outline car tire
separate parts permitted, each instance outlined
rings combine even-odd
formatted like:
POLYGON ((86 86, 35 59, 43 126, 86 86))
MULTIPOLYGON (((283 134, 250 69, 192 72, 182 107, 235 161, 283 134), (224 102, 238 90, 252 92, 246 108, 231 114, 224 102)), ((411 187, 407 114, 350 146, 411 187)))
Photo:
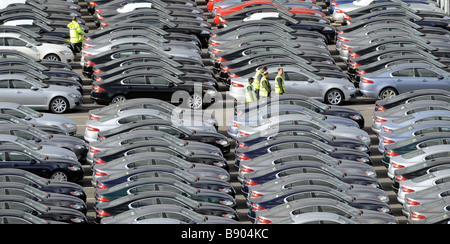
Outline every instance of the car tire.
POLYGON ((124 102, 128 99, 123 95, 116 95, 116 97, 115 95, 111 101, 111 104, 120 103, 120 102, 124 102))
POLYGON ((51 112, 53 113, 60 114, 64 113, 68 111, 70 107, 68 100, 63 97, 56 97, 52 99, 49 106, 51 112))
POLYGON ((69 177, 68 177, 67 173, 61 170, 57 170, 53 172, 50 177, 51 180, 68 181, 69 177))
POLYGON ((396 89, 389 87, 384 89, 380 92, 379 97, 379 99, 383 99, 391 97, 396 96, 398 95, 398 91, 396 89))
POLYGON ((44 57, 45 60, 56 61, 61 61, 60 57, 58 55, 54 54, 49 54, 44 57))
POLYGON ((188 100, 188 107, 192 109, 202 109, 203 105, 203 101, 201 96, 195 93, 191 95, 188 100))
POLYGON ((330 89, 325 95, 325 99, 324 99, 326 103, 334 105, 340 105, 342 104, 344 100, 344 96, 343 92, 337 89, 330 89))

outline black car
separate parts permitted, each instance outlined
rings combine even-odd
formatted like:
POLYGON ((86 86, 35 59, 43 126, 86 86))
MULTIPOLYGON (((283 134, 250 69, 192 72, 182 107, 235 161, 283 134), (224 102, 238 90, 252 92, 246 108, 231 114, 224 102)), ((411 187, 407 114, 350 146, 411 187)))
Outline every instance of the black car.
POLYGON ((174 145, 170 145, 163 141, 144 141, 126 145, 116 148, 94 154, 94 163, 100 164, 102 163, 106 163, 120 157, 133 154, 147 152, 162 152, 167 153, 173 155, 190 162, 196 163, 200 163, 209 165, 213 165, 220 164, 224 169, 228 169, 228 165, 226 161, 222 156, 195 151, 187 150, 181 147, 174 145))
POLYGON ((73 224, 87 224, 87 218, 84 214, 79 211, 70 208, 53 206, 49 206, 44 204, 37 201, 32 200, 22 196, 17 196, 12 195, 8 196, 2 196, 0 199, 0 210, 4 210, 8 209, 24 211, 40 218, 44 219, 48 221, 56 221, 73 224))
POLYGON ((6 125, 0 124, 0 134, 14 135, 22 138, 26 140, 32 141, 41 145, 61 147, 72 151, 76 154, 78 159, 82 160, 86 158, 86 154, 88 149, 86 143, 81 139, 72 136, 60 135, 57 134, 53 135, 39 129, 40 128, 32 127, 27 125, 19 124, 12 124, 6 125))
POLYGON ((93 101, 98 104, 107 105, 115 101, 120 97, 121 99, 144 98, 155 98, 188 107, 197 109, 207 104, 212 104, 218 99, 220 95, 215 88, 209 85, 198 82, 184 82, 172 76, 162 72, 134 71, 129 73, 115 76, 103 81, 95 82, 90 96, 93 101))
POLYGON ((96 214, 94 222, 99 224, 102 217, 113 216, 136 207, 146 206, 155 204, 159 204, 159 202, 168 202, 175 205, 182 206, 204 215, 225 216, 232 219, 238 220, 239 218, 237 212, 233 208, 220 204, 214 203, 193 201, 193 200, 177 192, 153 191, 155 192, 141 192, 137 194, 126 196, 110 202, 101 202, 96 205, 94 209, 96 214))
POLYGON ((155 130, 164 132, 184 140, 201 142, 216 146, 220 149, 224 155, 230 152, 230 144, 226 136, 216 132, 206 131, 197 131, 189 129, 185 127, 172 124, 172 122, 160 119, 153 119, 149 120, 145 120, 129 123, 113 129, 105 131, 100 131, 98 134, 98 140, 102 140, 121 133, 129 131, 142 130, 155 130))
POLYGON ((82 180, 84 176, 84 170, 80 163, 76 161, 64 158, 50 158, 44 155, 24 149, 20 146, 2 145, 0 148, 0 154, 2 158, 2 162, 0 165, 0 169, 9 168, 13 168, 22 169, 33 173, 39 176, 50 179, 59 179, 73 182, 77 182, 82 180))
POLYGON ((69 182, 64 182, 56 180, 47 179, 25 170, 14 168, 2 168, 0 171, 0 182, 5 183, 25 184, 26 185, 46 192, 58 194, 62 194, 69 197, 74 197, 86 202, 86 194, 83 188, 79 185, 75 183, 69 182))
POLYGON ((64 194, 55 193, 46 191, 29 185, 24 183, 18 182, 0 182, 0 198, 11 195, 16 196, 22 196, 35 201, 51 206, 62 207, 74 209, 86 215, 87 211, 87 207, 86 203, 82 199, 64 194))

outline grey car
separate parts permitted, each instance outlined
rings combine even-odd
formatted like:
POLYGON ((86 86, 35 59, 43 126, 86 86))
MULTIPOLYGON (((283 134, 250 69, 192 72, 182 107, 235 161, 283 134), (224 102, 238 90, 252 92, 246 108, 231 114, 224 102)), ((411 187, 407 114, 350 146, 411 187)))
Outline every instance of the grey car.
POLYGON ((192 129, 207 130, 217 132, 216 128, 212 125, 206 123, 201 120, 189 121, 187 125, 184 121, 171 115, 157 110, 151 109, 133 109, 124 111, 108 116, 104 117, 100 119, 86 121, 86 127, 84 135, 84 139, 89 142, 96 141, 98 132, 107 130, 121 126, 135 121, 139 121, 149 119, 153 119, 157 118, 166 120, 178 125, 184 125, 188 128, 192 129))
POLYGON ((305 213, 294 215, 274 223, 275 224, 359 224, 359 223, 353 220, 337 214, 329 212, 308 212, 310 213, 305 213))
POLYGON ((92 185, 96 185, 96 179, 129 169, 133 169, 150 165, 166 165, 185 170, 193 174, 201 176, 214 175, 226 180, 231 178, 227 170, 216 166, 189 162, 177 157, 166 153, 154 152, 147 152, 121 157, 104 164, 94 164, 92 168, 92 177, 91 181, 92 185))
POLYGON ((384 147, 386 144, 390 144, 409 138, 413 137, 417 135, 436 132, 450 132, 450 125, 448 121, 443 121, 437 120, 435 121, 425 121, 413 124, 394 130, 386 132, 380 131, 378 138, 379 143, 378 146, 378 151, 382 154, 384 151, 384 147))
POLYGON ((20 74, 5 74, 0 76, 0 102, 12 102, 36 109, 43 110, 49 110, 54 113, 62 113, 66 112, 70 109, 80 108, 82 105, 82 96, 80 92, 72 88, 62 86, 48 85, 43 83, 28 76, 20 74))
MULTIPOLYGON (((406 104, 402 104, 387 110, 379 111, 375 111, 373 115, 372 124, 371 128, 374 133, 379 133, 381 129, 384 125, 384 123, 391 122, 396 119, 401 119, 401 123, 405 117, 410 115, 424 111, 431 112, 435 112, 436 116, 440 112, 450 111, 449 103, 445 101, 417 101, 406 104)), ((405 126, 409 124, 403 124, 405 126)), ((400 124, 399 127, 403 127, 400 124)))
POLYGON ((362 75, 360 80, 359 89, 364 96, 375 99, 382 99, 394 96, 406 92, 418 89, 440 89, 450 91, 450 75, 447 71, 437 68, 433 65, 422 63, 408 63, 406 64, 399 64, 382 69, 378 71, 362 75))
POLYGON ((147 206, 130 210, 117 215, 103 218, 100 223, 103 224, 161 224, 168 223, 173 224, 177 222, 181 224, 239 224, 238 221, 222 217, 207 215, 202 215, 184 207, 166 204, 162 204, 156 205, 147 206), (174 220, 168 222, 166 220, 174 220))
POLYGON ((399 224, 395 217, 395 216, 377 211, 371 210, 361 210, 336 200, 325 198, 311 198, 307 199, 302 199, 289 202, 270 209, 259 211, 257 213, 257 218, 254 223, 261 224, 275 223, 290 216, 294 216, 300 214, 310 212, 315 212, 319 211, 335 213, 351 219, 363 224, 399 224))
POLYGON ((200 142, 182 140, 164 132, 159 131, 147 130, 139 130, 137 131, 133 131, 122 133, 118 135, 111 137, 101 141, 94 141, 89 144, 89 151, 86 158, 89 163, 93 163, 93 156, 95 153, 118 147, 123 146, 127 144, 134 143, 142 141, 151 140, 162 140, 168 143, 186 148, 188 150, 201 151, 212 154, 223 156, 223 155, 220 149, 212 145, 200 142))
MULTIPOLYGON (((400 128, 405 126, 423 121, 438 120, 450 121, 450 108, 449 107, 445 108, 449 110, 439 110, 439 108, 435 110, 434 111, 434 107, 430 107, 428 108, 432 108, 432 110, 426 111, 422 111, 409 114, 403 117, 400 117, 387 122, 382 123, 382 128, 380 128, 384 131, 391 131, 391 130, 400 128)), ((449 102, 447 106, 449 106, 450 104, 449 102)))
POLYGON ((16 103, 6 102, 0 102, 0 113, 14 116, 20 119, 35 125, 46 126, 51 126, 56 127, 64 131, 70 135, 75 135, 77 131, 77 126, 74 120, 62 115, 46 113, 41 113, 34 110, 25 106, 16 103))
POLYGON ((442 183, 450 181, 450 169, 445 169, 447 170, 442 170, 430 173, 410 180, 400 181, 399 187, 399 191, 397 194, 397 199, 400 203, 405 204, 405 197, 409 193, 426 189, 442 183))
POLYGON ((92 120, 115 114, 122 111, 136 109, 152 109, 159 110, 166 113, 183 120, 190 121, 194 120, 197 118, 202 118, 206 122, 215 126, 218 127, 218 122, 214 115, 210 113, 204 111, 181 108, 174 105, 168 102, 159 99, 147 98, 137 98, 135 99, 129 99, 123 102, 119 103, 112 104, 101 108, 95 109, 89 111, 89 119, 92 120))
POLYGON ((449 196, 450 192, 450 182, 445 182, 441 184, 440 184, 421 190, 410 193, 408 193, 405 197, 405 203, 403 204, 402 213, 406 216, 408 217, 410 213, 410 207, 415 206, 419 206, 428 202, 432 201, 436 199, 445 197, 449 196))
POLYGON ((413 224, 421 224, 425 223, 427 219, 434 216, 438 214, 447 213, 450 209, 450 196, 447 196, 447 197, 435 199, 435 200, 425 203, 419 206, 412 206, 410 209, 410 214, 408 218, 408 223, 413 224))
POLYGON ((48 146, 42 145, 35 143, 33 143, 20 137, 12 135, 0 135, 0 145, 4 145, 13 144, 17 145, 29 150, 36 151, 44 155, 50 156, 53 157, 62 157, 74 160, 77 160, 77 156, 74 152, 67 149, 62 148, 53 146, 48 146))

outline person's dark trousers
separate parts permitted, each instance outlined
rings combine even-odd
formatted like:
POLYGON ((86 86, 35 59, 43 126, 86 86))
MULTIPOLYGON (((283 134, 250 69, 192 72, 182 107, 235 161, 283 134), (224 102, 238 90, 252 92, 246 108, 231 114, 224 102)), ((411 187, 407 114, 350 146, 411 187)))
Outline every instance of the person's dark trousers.
POLYGON ((79 43, 71 43, 71 48, 74 54, 81 52, 82 48, 82 44, 81 42, 79 43))

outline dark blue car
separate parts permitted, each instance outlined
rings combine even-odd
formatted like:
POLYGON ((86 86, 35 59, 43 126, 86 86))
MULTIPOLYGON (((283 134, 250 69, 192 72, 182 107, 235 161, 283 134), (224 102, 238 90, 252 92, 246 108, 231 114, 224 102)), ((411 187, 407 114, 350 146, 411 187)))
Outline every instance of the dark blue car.
POLYGON ((381 212, 390 213, 391 211, 388 203, 385 203, 377 199, 363 198, 354 197, 343 191, 339 191, 326 186, 316 185, 310 185, 306 186, 300 186, 284 189, 280 192, 276 192, 276 193, 257 198, 253 198, 252 202, 249 202, 249 210, 247 216, 251 219, 255 219, 256 211, 260 210, 269 209, 293 200, 317 197, 335 199, 347 203, 351 206, 361 209, 376 210, 381 212))

